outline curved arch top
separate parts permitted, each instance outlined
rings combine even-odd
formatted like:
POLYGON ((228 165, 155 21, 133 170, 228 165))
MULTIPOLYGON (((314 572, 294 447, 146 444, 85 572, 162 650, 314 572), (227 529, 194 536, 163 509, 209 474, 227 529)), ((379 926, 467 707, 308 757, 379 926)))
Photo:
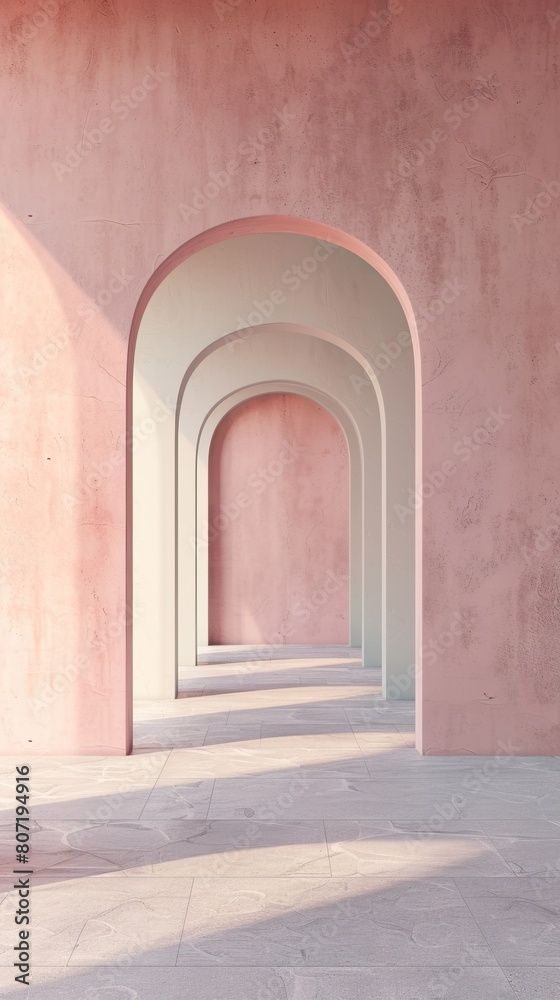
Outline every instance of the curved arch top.
MULTIPOLYGON (((362 552, 362 520, 364 481, 362 437, 359 426, 374 419, 364 408, 354 413, 345 402, 310 384, 314 375, 310 371, 307 382, 295 382, 288 379, 256 382, 233 390, 210 407, 201 425, 198 437, 196 458, 197 468, 195 488, 198 494, 197 519, 207 497, 208 483, 208 455, 213 434, 221 420, 239 404, 260 395, 278 392, 288 392, 303 396, 321 404, 337 421, 344 435, 350 458, 350 543, 351 547, 350 570, 350 645, 364 648, 366 663, 370 654, 378 665, 381 661, 381 608, 375 585, 375 566, 381 564, 381 540, 375 536, 365 567, 362 552), (374 609, 373 624, 368 620, 366 630, 362 633, 362 583, 365 587, 364 600, 374 609), (362 581, 364 569, 367 575, 362 581)), ((208 582, 207 553, 206 545, 197 556, 198 614, 202 646, 207 643, 207 603, 205 597, 208 582)), ((188 661, 189 638, 182 619, 179 624, 179 663, 188 661)), ((370 477, 367 499, 370 506, 374 505, 376 470, 370 477)), ((179 487, 185 489, 180 442, 179 461, 179 487)), ((374 456, 380 465, 380 454, 374 456)), ((182 566, 178 585, 181 587, 182 566)), ((301 364, 299 369, 303 377, 304 372, 301 364)), ((379 519, 381 515, 380 508, 377 512, 379 519)))
MULTIPOLYGON (((172 253, 151 277, 141 295, 134 316, 129 347, 127 401, 129 426, 148 417, 164 399, 175 418, 159 425, 135 463, 136 515, 140 515, 148 562, 138 578, 144 580, 154 626, 148 626, 151 636, 158 636, 157 655, 167 663, 176 658, 177 640, 169 626, 172 582, 177 577, 170 556, 177 519, 177 451, 179 411, 189 449, 196 453, 199 418, 182 397, 184 388, 192 379, 209 378, 218 395, 209 401, 209 410, 218 400, 223 372, 244 365, 250 383, 251 366, 260 363, 258 380, 298 379, 297 367, 285 368, 283 351, 266 342, 266 327, 284 331, 287 346, 295 335, 308 344, 300 358, 317 357, 319 384, 341 402, 351 384, 355 405, 360 407, 360 382, 374 388, 381 422, 382 534, 391 533, 391 556, 383 546, 383 665, 385 681, 392 677, 393 697, 412 697, 420 639, 420 509, 400 523, 393 512, 420 483, 420 372, 418 335, 410 301, 400 281, 388 265, 360 240, 330 226, 288 216, 262 216, 225 223, 195 237, 172 253), (327 343, 345 353, 348 360, 334 364, 327 343), (398 342, 401 346, 396 355, 390 349, 387 364, 380 363, 383 350, 398 342), (142 506, 142 494, 150 491, 150 511, 142 506), (151 518, 161 534, 146 530, 151 518)), ((130 515, 133 502, 131 447, 127 456, 130 515)), ((132 607, 132 533, 129 527, 129 602, 132 607)))
POLYGON ((130 333, 128 366, 130 375, 136 341, 142 318, 147 305, 159 285, 179 264, 201 251, 224 241, 240 236, 278 233, 307 236, 328 242, 350 251, 372 266, 385 280, 394 292, 402 307, 410 330, 417 378, 420 379, 421 358, 419 337, 413 309, 408 295, 398 276, 379 254, 358 238, 330 225, 294 216, 264 215, 243 218, 215 226, 196 235, 177 248, 157 267, 142 290, 133 316, 130 333))

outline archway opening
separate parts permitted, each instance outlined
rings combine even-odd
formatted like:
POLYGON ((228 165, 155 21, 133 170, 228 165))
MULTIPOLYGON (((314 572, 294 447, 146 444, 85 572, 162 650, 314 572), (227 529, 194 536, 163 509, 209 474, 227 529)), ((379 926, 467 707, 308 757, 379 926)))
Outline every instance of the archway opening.
POLYGON ((220 422, 213 435, 209 454, 208 487, 208 645, 265 645, 275 649, 292 645, 316 646, 349 645, 349 518, 350 494, 348 449, 343 430, 337 420, 320 404, 296 393, 272 393, 256 396, 234 407, 220 422))
POLYGON ((202 235, 181 248, 165 262, 142 295, 131 338, 129 425, 153 423, 153 435, 129 463, 134 531, 131 522, 128 581, 131 607, 137 594, 145 612, 130 627, 130 670, 134 662, 136 695, 144 699, 165 699, 177 696, 178 667, 196 666, 198 606, 196 560, 198 451, 205 425, 230 395, 260 383, 300 382, 340 404, 357 431, 362 470, 362 638, 381 654, 361 661, 369 670, 381 663, 382 697, 401 702, 414 698, 415 680, 420 680, 421 618, 421 505, 406 503, 420 488, 420 380, 417 335, 410 303, 397 278, 374 252, 343 232, 303 220, 265 217, 234 222, 202 235), (323 356, 328 345, 358 369, 349 369, 323 356), (267 343, 264 354, 257 344, 268 324, 278 340, 267 343), (293 353, 278 344, 286 334, 300 344, 293 353), (364 396, 373 391, 376 401, 362 421, 364 396), (182 519, 180 496, 190 491, 188 518, 182 519), (373 456, 380 455, 380 479, 372 479, 373 456), (379 566, 381 572, 365 584, 368 566, 379 566), (162 408, 172 419, 153 418, 162 408), (313 366, 312 380, 300 374, 313 366), (190 609, 182 621, 181 607, 190 609))

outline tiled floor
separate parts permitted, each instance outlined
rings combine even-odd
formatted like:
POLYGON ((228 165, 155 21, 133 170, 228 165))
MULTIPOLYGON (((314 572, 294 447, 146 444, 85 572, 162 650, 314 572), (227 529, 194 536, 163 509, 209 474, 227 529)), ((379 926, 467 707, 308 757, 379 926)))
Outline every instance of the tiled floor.
POLYGON ((48 1000, 364 1000, 560 1000, 560 758, 420 758, 413 747, 413 706, 403 703, 386 706, 380 699, 379 672, 362 669, 354 651, 339 647, 322 652, 291 648, 289 658, 258 663, 246 650, 206 651, 198 668, 181 681, 180 697, 175 702, 138 704, 136 716, 136 752, 129 758, 45 758, 33 760, 32 988, 14 984, 13 799, 13 759, 0 760, 2 803, 0 902, 0 988, 5 1000, 28 996, 48 1000))

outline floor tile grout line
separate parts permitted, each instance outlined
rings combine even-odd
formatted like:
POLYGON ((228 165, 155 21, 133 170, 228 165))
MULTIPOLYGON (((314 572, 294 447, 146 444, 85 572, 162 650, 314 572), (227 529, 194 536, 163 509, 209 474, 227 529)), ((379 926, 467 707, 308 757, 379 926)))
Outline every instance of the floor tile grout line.
MULTIPOLYGON (((511 863, 507 861, 502 852, 495 842, 495 838, 484 830, 484 835, 489 841, 511 871, 514 877, 523 879, 528 878, 550 877, 550 872, 543 876, 537 872, 533 873, 516 872, 513 868, 511 863)), ((557 841, 546 838, 516 837, 514 841, 526 840, 530 841, 535 840, 540 840, 544 839, 548 842, 553 843, 557 841)), ((557 866, 558 876, 560 876, 560 853, 559 853, 557 866)))
MULTIPOLYGON (((497 844, 494 843, 494 838, 488 835, 485 830, 484 835, 488 841, 489 840, 497 854, 498 854, 504 863, 509 869, 514 878, 518 878, 523 877, 519 872, 515 872, 510 862, 505 858, 497 844)), ((560 851, 560 843, 558 847, 560 851)))
MULTIPOLYGON (((507 983, 511 991, 512 995, 512 1000, 523 1000, 523 998, 516 988, 513 984, 509 982, 506 971, 502 970, 507 983)), ((534 968, 533 966, 528 968, 534 968)), ((524 968, 522 967, 516 967, 519 968, 524 968)))
POLYGON ((333 878, 332 864, 331 863, 330 848, 327 835, 326 826, 326 821, 323 819, 322 821, 326 848, 328 864, 329 865, 330 877, 333 878))
POLYGON ((147 807, 154 792, 157 784, 167 763, 170 758, 173 748, 166 748, 161 751, 165 753, 166 757, 150 791, 146 800, 137 818, 135 819, 139 820, 142 818, 144 811, 147 807))
POLYGON ((217 780, 218 779, 214 778, 211 792, 205 817, 204 818, 205 821, 209 819, 209 815, 213 797, 216 785, 217 780))
MULTIPOLYGON (((504 969, 488 939, 479 921, 473 911, 468 901, 460 888, 460 880, 452 876, 452 880, 471 917, 485 941, 488 949, 493 956, 507 983, 507 978, 504 969)), ((495 877, 501 881, 503 877, 497 876, 486 876, 490 885, 491 883, 491 879, 495 877)))
POLYGON ((360 744, 358 740, 354 731, 352 730, 355 741, 361 754, 369 777, 371 777, 368 764, 368 759, 366 756, 364 749, 360 744))
POLYGON ((195 879, 196 878, 192 877, 191 885, 189 893, 185 910, 185 914, 179 938, 175 960, 174 967, 178 967, 177 965, 181 947, 184 935, 186 923, 190 905, 190 903, 194 887, 195 879))
POLYGON ((497 834, 488 832, 485 824, 490 823, 500 823, 505 824, 516 821, 505 818, 483 818, 478 821, 486 837, 493 838, 508 838, 518 840, 537 840, 555 843, 560 841, 560 825, 554 826, 555 821, 549 820, 541 816, 537 816, 521 820, 521 822, 528 824, 545 821, 544 822, 551 823, 553 828, 557 831, 554 836, 548 836, 543 834, 535 833, 516 835, 506 832, 497 834))

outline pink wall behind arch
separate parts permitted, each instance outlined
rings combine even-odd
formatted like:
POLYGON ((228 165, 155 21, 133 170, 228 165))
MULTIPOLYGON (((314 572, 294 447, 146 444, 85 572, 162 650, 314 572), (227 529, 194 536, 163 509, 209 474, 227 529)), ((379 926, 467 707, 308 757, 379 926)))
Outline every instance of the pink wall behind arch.
POLYGON ((156 267, 179 246, 212 226, 250 215, 296 215, 339 228, 378 251, 406 287, 421 325, 424 477, 455 467, 423 505, 425 662, 422 748, 429 753, 560 753, 560 637, 557 521, 560 509, 560 344, 558 336, 560 31, 550 0, 473 4, 471 0, 403 2, 374 38, 352 42, 372 8, 365 0, 253 0, 219 8, 205 0, 62 2, 47 5, 54 13, 33 24, 37 0, 3 0, 0 13, 1 87, 4 132, 2 180, 0 329, 2 333, 3 507, 0 565, 4 666, 0 676, 1 751, 123 752, 126 748, 124 623, 127 617, 125 580, 126 496, 124 463, 128 340, 135 303, 156 267), (507 418, 490 438, 465 458, 453 452, 501 408, 507 418), (202 200, 197 193, 234 161, 238 162, 220 192, 202 200), (459 615, 464 627, 448 649, 440 641, 459 615), (157 85, 135 101, 149 68, 160 74, 157 85))
POLYGON ((234 408, 216 427, 209 454, 209 642, 218 644, 239 643, 306 644, 349 643, 349 471, 347 443, 339 423, 321 405, 296 394, 274 393, 256 397, 234 408))

